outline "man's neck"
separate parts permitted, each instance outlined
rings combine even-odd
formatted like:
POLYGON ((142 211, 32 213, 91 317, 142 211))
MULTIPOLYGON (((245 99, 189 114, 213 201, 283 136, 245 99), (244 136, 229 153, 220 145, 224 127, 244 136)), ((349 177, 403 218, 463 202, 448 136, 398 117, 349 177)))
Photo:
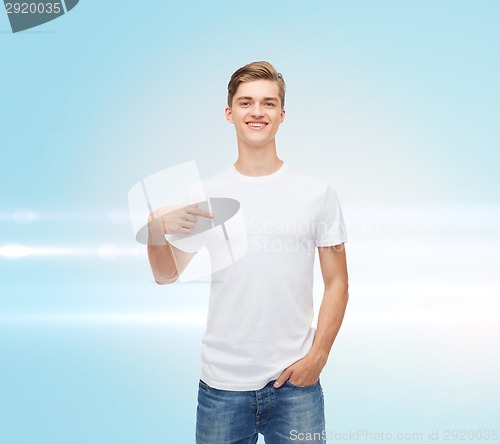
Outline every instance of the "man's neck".
POLYGON ((284 162, 278 158, 276 151, 276 147, 274 143, 268 146, 258 147, 251 147, 244 144, 238 143, 238 158, 234 165, 238 172, 247 176, 263 176, 272 174, 280 169, 284 162))

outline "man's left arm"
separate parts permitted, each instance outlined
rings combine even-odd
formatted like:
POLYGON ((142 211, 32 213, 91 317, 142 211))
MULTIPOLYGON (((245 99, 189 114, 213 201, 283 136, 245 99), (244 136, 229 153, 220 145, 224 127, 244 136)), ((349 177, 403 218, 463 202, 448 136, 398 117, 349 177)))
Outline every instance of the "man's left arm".
POLYGON ((343 243, 335 246, 318 247, 320 263, 325 289, 318 317, 317 329, 311 349, 307 355, 284 370, 274 385, 277 389, 288 379, 295 385, 304 386, 311 385, 317 382, 321 372, 326 364, 330 351, 342 323, 348 300, 348 277, 346 260, 345 247, 343 243))

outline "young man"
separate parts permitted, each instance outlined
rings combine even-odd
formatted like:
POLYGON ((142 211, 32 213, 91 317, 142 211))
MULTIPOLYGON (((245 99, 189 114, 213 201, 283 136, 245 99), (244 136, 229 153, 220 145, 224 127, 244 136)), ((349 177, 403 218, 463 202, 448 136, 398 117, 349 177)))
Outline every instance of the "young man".
MULTIPOLYGON (((344 243, 347 239, 341 210, 335 191, 323 180, 295 172, 277 156, 275 136, 284 118, 285 83, 281 75, 268 62, 253 62, 239 69, 232 75, 228 87, 228 102, 225 112, 226 119, 235 126, 238 148, 238 159, 229 169, 203 182, 207 197, 226 197, 238 200, 247 228, 248 252, 231 266, 212 274, 207 325, 203 341, 201 378, 199 384, 196 435, 197 444, 256 443, 259 433, 263 434, 267 444, 298 442, 326 442, 323 396, 319 378, 342 322, 348 299, 348 279, 344 243), (311 326, 313 315, 313 263, 317 248, 325 287, 316 330, 311 326)), ((199 217, 212 217, 212 215, 192 205, 157 213, 149 224, 149 259, 156 282, 162 284, 174 283, 195 254, 186 253, 166 242, 164 234, 190 232, 199 217)))

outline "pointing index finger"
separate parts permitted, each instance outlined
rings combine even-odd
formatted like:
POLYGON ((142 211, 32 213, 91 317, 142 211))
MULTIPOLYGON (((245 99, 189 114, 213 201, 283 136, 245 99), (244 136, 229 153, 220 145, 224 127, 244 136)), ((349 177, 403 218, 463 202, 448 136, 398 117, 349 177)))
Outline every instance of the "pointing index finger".
POLYGON ((196 216, 200 216, 208 218, 213 218, 213 213, 202 210, 197 207, 199 205, 197 204, 190 206, 187 207, 187 211, 188 213, 196 216))

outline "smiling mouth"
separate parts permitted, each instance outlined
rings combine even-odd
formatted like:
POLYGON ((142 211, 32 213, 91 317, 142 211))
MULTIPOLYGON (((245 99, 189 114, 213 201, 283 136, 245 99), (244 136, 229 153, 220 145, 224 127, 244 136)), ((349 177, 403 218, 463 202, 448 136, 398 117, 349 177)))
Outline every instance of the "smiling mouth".
POLYGON ((267 123, 265 122, 246 122, 246 125, 253 129, 258 130, 260 130, 267 126, 267 123))

